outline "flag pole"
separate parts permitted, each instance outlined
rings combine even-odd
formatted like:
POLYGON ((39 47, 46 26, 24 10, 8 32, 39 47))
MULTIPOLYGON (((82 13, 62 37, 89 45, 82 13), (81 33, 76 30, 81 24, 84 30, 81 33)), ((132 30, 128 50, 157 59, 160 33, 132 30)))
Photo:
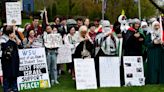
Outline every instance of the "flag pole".
POLYGON ((138 12, 139 16, 138 14, 140 21, 141 19, 141 4, 140 0, 138 0, 138 12))

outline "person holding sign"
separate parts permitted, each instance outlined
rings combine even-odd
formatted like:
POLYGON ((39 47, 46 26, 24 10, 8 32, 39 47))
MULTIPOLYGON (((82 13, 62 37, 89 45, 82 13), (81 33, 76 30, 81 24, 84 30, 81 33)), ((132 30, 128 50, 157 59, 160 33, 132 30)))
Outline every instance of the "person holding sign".
POLYGON ((36 39, 34 30, 31 30, 27 32, 27 38, 24 39, 23 44, 24 48, 32 48, 32 45, 33 43, 36 39))
POLYGON ((19 43, 20 45, 20 40, 18 39, 17 38, 15 34, 14 30, 12 26, 7 26, 5 34, 7 35, 9 39, 8 39, 6 43, 2 43, 2 62, 3 78, 4 78, 3 81, 3 86, 4 92, 9 92, 13 91, 14 92, 18 92, 17 83, 17 79, 19 72, 19 62, 18 47, 19 43))
POLYGON ((116 56, 117 54, 116 55, 117 49, 117 44, 118 46, 117 42, 118 42, 117 38, 113 33, 111 28, 110 27, 110 22, 106 20, 105 20, 103 21, 102 22, 102 32, 99 32, 96 37, 95 42, 95 47, 96 45, 95 50, 95 62, 96 72, 97 82, 98 86, 100 86, 99 79, 99 57, 102 56, 116 56))
MULTIPOLYGON (((80 37, 79 35, 79 42, 80 42, 76 48, 75 53, 75 58, 80 58, 84 59, 93 57, 93 49, 94 47, 92 43, 91 39, 87 33, 88 28, 85 26, 81 26, 79 29, 80 32, 79 33, 80 37)), ((75 79, 74 77, 73 79, 75 79)))
POLYGON ((162 49, 162 45, 163 43, 161 41, 160 24, 158 21, 157 21, 154 21, 152 24, 152 31, 150 35, 148 37, 150 38, 146 40, 146 45, 148 48, 147 55, 148 53, 148 57, 147 66, 148 64, 147 75, 146 80, 147 84, 159 84, 164 83, 164 79, 163 79, 164 74, 162 68, 163 70, 163 65, 162 67, 163 63, 162 59, 163 55, 162 52, 164 49, 163 47, 162 49))
MULTIPOLYGON (((75 34, 75 27, 72 25, 71 24, 68 28, 69 33, 68 34, 64 39, 64 43, 70 47, 72 52, 72 62, 74 58, 74 56, 75 51, 77 44, 78 46, 77 38, 75 34)), ((71 64, 69 63, 67 64, 67 68, 68 72, 71 72, 73 78, 74 76, 74 69, 73 62, 71 64)))
POLYGON ((54 33, 51 27, 51 26, 48 25, 46 28, 46 32, 44 32, 44 37, 43 35, 44 42, 45 48, 46 46, 47 61, 48 69, 51 82, 52 85, 56 84, 60 84, 59 83, 57 79, 58 78, 57 73, 57 53, 58 47, 54 47, 54 46, 50 44, 55 44, 52 42, 47 40, 50 40, 48 36, 52 34, 59 34, 57 33, 56 32, 54 33))

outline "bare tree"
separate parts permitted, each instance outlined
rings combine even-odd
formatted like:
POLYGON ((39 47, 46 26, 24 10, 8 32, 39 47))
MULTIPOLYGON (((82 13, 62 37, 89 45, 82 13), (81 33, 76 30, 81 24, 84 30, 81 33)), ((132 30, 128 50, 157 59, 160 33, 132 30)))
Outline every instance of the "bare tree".
POLYGON ((155 2, 154 0, 149 0, 161 13, 164 13, 164 9, 162 8, 156 3, 155 2))

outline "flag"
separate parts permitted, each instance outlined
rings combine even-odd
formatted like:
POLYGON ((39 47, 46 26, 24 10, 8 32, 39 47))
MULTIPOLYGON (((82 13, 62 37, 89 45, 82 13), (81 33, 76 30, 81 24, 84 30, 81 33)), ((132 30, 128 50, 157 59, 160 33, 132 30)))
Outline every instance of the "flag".
POLYGON ((164 32, 162 23, 163 19, 162 21, 162 16, 160 16, 160 24, 161 36, 161 41, 164 42, 164 32))

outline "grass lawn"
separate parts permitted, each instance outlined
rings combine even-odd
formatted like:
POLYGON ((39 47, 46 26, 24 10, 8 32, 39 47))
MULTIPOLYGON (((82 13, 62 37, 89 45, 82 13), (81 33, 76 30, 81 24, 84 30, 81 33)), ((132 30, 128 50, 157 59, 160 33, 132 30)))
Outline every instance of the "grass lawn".
MULTIPOLYGON (((75 82, 72 80, 70 75, 68 74, 64 75, 62 75, 59 80, 60 82, 60 84, 59 85, 55 85, 50 88, 44 89, 36 89, 21 91, 22 92, 164 92, 164 85, 149 85, 141 87, 128 87, 112 88, 99 88, 96 90, 89 90, 77 91, 75 87, 75 82)), ((0 88, 1 89, 0 92, 2 92, 2 88, 0 88)))

